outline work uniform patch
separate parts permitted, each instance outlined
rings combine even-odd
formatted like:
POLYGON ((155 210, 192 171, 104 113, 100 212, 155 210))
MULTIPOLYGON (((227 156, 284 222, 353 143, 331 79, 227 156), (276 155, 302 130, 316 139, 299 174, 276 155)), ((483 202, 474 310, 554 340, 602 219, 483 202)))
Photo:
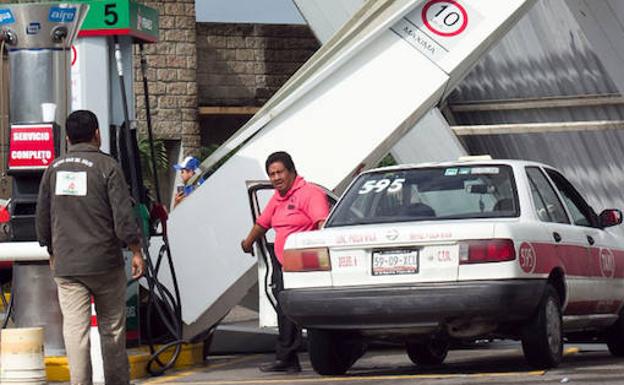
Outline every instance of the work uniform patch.
POLYGON ((78 196, 87 196, 87 172, 77 172, 59 171, 56 175, 56 180, 55 195, 78 196))

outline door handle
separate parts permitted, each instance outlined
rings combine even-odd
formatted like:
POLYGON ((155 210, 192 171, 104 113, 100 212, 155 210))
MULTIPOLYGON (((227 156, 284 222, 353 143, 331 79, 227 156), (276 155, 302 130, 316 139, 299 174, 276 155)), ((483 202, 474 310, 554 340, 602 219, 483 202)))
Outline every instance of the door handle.
POLYGON ((560 234, 557 232, 553 232, 553 237, 556 243, 557 241, 557 243, 561 242, 562 238, 560 234))
POLYGON ((595 241, 593 237, 589 235, 587 235, 587 240, 590 245, 594 245, 595 241))

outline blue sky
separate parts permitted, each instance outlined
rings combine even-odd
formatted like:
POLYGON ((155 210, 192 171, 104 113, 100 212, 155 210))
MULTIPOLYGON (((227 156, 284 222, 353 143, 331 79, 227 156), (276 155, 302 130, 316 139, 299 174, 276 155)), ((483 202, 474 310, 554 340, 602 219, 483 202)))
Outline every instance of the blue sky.
POLYGON ((303 24, 304 22, 293 2, 290 0, 195 0, 196 4, 197 21, 202 22, 224 22, 257 23, 294 24, 303 24))

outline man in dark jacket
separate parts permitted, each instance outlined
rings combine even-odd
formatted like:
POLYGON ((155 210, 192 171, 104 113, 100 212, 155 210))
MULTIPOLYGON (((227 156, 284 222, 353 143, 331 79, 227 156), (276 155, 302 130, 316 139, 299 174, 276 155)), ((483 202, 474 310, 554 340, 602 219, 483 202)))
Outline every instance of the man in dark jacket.
POLYGON ((125 299, 127 278, 125 274, 122 247, 127 246, 132 252, 132 277, 137 278, 142 275, 144 267, 141 251, 140 233, 134 217, 128 187, 120 167, 113 158, 99 151, 100 135, 96 115, 89 111, 81 110, 71 113, 66 122, 67 139, 70 145, 68 153, 54 161, 45 171, 40 186, 36 216, 37 237, 40 244, 47 247, 50 257, 50 264, 57 284, 59 300, 63 317, 63 331, 70 371, 72 385, 92 385, 92 373, 89 338, 91 311, 91 296, 93 296, 101 339, 105 381, 109 384, 129 385, 129 370, 125 344, 125 299))

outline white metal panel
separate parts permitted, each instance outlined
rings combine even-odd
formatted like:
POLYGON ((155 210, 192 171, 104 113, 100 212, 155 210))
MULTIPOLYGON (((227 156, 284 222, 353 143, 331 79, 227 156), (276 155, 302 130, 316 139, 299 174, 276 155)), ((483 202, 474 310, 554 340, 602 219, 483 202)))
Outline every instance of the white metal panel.
MULTIPOLYGON (((436 107, 422 118, 391 150, 391 154, 398 163, 417 163, 429 161, 439 161, 456 159, 467 153, 451 131, 448 123, 436 107)), ((340 29, 344 24, 365 2, 364 0, 293 0, 319 40, 324 43, 340 29)))
POLYGON ((293 0, 293 1, 316 36, 322 43, 326 42, 337 31, 341 28, 367 0, 293 0))
POLYGON ((387 28, 420 2, 393 2, 388 8, 368 17, 374 20, 348 36, 355 39, 317 56, 302 70, 306 78, 300 81, 296 79, 284 86, 291 91, 278 97, 289 99, 287 104, 274 103, 263 115, 249 123, 219 154, 243 144, 241 148, 202 185, 173 211, 170 221, 171 246, 179 266, 184 321, 188 323, 195 320, 219 299, 245 290, 235 284, 242 275, 254 267, 255 261, 240 251, 240 242, 251 226, 248 199, 244 181, 264 178, 264 161, 267 155, 276 150, 286 150, 292 154, 300 175, 331 189, 340 188, 359 170, 368 168, 428 111, 439 102, 444 91, 460 80, 456 73, 463 74, 487 48, 533 1, 518 0, 502 2, 486 0, 471 5, 478 8, 481 15, 480 24, 467 31, 460 44, 451 48, 442 62, 435 63, 387 28))

